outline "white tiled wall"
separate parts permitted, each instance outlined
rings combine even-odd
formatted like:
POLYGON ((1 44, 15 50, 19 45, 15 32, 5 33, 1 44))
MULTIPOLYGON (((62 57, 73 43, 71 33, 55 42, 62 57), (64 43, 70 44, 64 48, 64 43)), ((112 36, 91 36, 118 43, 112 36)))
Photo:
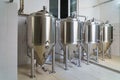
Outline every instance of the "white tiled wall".
MULTIPOLYGON (((28 13, 27 14, 35 12, 40 10, 44 8, 42 7, 45 6, 47 7, 47 11, 49 11, 49 0, 24 0, 24 13, 28 13)), ((18 10, 19 8, 19 1, 21 0, 18 0, 18 10)))
POLYGON ((26 35, 27 31, 27 26, 26 21, 26 17, 18 17, 18 23, 19 21, 18 26, 18 46, 19 44, 18 49, 18 63, 21 64, 26 64, 28 60, 27 53, 27 33, 26 35))
POLYGON ((83 15, 87 16, 87 19, 90 19, 94 17, 94 18, 99 19, 100 15, 99 14, 99 7, 93 8, 92 6, 98 3, 98 0, 79 0, 79 15, 83 15))
POLYGON ((119 37, 120 33, 119 32, 120 28, 118 23, 114 24, 111 24, 114 26, 113 30, 114 28, 113 33, 113 42, 111 46, 113 56, 114 55, 120 56, 120 49, 119 51, 120 47, 120 35, 119 37))
MULTIPOLYGON (((113 42, 111 48, 112 46, 112 55, 115 55, 120 56, 120 8, 118 4, 119 1, 120 3, 120 0, 114 0, 114 1, 104 4, 98 7, 100 7, 100 20, 104 21, 109 20, 109 21, 113 26, 113 42)), ((100 2, 102 1, 100 0, 99 0, 100 2)))

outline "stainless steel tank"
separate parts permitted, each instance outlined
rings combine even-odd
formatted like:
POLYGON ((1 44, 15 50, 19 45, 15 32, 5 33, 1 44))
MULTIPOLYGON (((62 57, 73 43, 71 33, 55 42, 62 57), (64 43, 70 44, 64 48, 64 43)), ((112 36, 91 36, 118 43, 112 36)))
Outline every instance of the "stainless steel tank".
POLYGON ((85 24, 83 29, 83 33, 84 37, 83 36, 84 40, 83 43, 85 44, 83 45, 84 47, 85 52, 86 50, 87 56, 87 62, 89 65, 89 61, 90 57, 92 57, 94 54, 94 50, 97 49, 98 45, 98 44, 100 41, 100 26, 95 20, 94 22, 94 18, 92 21, 89 20, 85 22, 85 24), (90 55, 91 55, 92 56, 90 56, 90 55))
POLYGON ((93 21, 94 22, 88 21, 85 23, 84 29, 85 27, 84 32, 84 34, 85 38, 84 36, 85 40, 84 38, 86 44, 91 43, 98 43, 100 40, 100 27, 98 23, 97 25, 97 23, 93 21))
POLYGON ((104 52, 108 51, 107 50, 110 46, 113 40, 113 26, 110 24, 105 24, 103 27, 103 42, 102 40, 104 52))
POLYGON ((40 65, 44 64, 45 61, 49 53, 49 52, 54 44, 55 42, 55 18, 49 13, 44 9, 45 10, 43 10, 30 14, 30 17, 29 15, 27 21, 28 19, 28 45, 30 48, 34 48, 36 54, 35 55, 37 56, 35 56, 37 60, 37 63, 41 64, 40 65))
POLYGON ((79 20, 76 18, 69 17, 61 21, 61 40, 62 44, 66 45, 69 44, 78 44, 76 43, 80 42, 80 30, 81 32, 80 28, 81 30, 79 20))

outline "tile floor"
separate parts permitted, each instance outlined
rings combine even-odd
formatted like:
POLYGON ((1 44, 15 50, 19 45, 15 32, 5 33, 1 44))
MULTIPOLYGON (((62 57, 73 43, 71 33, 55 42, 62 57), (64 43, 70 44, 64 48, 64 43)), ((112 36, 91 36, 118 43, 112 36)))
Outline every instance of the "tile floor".
POLYGON ((100 58, 99 60, 99 64, 103 65, 110 68, 120 71, 120 56, 112 56, 112 58, 110 59, 108 58, 104 60, 106 61, 102 61, 100 58))
MULTIPOLYGON (((109 70, 98 66, 93 64, 87 65, 83 62, 82 63, 82 67, 78 67, 72 64, 69 64, 69 70, 65 71, 64 69, 64 65, 60 63, 57 63, 56 61, 55 70, 56 68, 56 73, 49 74, 49 72, 45 72, 42 70, 40 69, 42 68, 37 67, 35 74, 37 76, 33 79, 32 79, 28 76, 30 76, 30 66, 28 65, 19 66, 18 69, 18 80, 120 80, 120 74, 109 70)), ((49 65, 49 69, 50 71, 50 67, 49 65)))

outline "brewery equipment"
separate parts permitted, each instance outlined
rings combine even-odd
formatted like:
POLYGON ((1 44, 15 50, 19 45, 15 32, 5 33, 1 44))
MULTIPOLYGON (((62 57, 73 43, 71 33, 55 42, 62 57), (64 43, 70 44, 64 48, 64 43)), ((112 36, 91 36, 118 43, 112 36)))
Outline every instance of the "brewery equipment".
MULTIPOLYGON (((103 55, 103 58, 104 60, 104 56, 109 48, 110 48, 111 44, 113 41, 113 26, 111 24, 108 23, 104 24, 102 31, 103 29, 102 39, 102 43, 103 47, 102 45, 103 49, 102 47, 103 54, 102 52, 103 55)), ((108 55, 111 57, 111 54, 108 55)))
POLYGON ((44 6, 43 10, 33 13, 29 15, 27 21, 28 19, 28 44, 29 48, 33 49, 34 51, 32 52, 35 52, 35 56, 37 64, 41 65, 41 66, 43 65, 50 54, 52 51, 52 71, 54 71, 54 64, 55 60, 54 56, 55 58, 54 54, 55 54, 54 48, 55 50, 54 44, 55 46, 55 19, 51 14, 47 12, 45 7, 44 6))
POLYGON ((91 44, 94 43, 98 43, 100 39, 100 28, 99 24, 93 21, 91 22, 92 21, 87 21, 85 27, 85 42, 86 44, 91 43, 91 44))
MULTIPOLYGON (((84 45, 83 46, 87 49, 86 53, 87 51, 87 64, 89 64, 89 62, 90 54, 94 52, 92 51, 97 48, 98 48, 98 44, 100 40, 100 25, 96 22, 94 20, 93 18, 91 21, 89 20, 86 22, 85 23, 83 31, 84 29, 83 33, 84 31, 84 45)), ((98 52, 97 51, 97 56, 96 57, 98 56, 98 52)), ((98 59, 99 58, 97 58, 97 59, 98 59)))
MULTIPOLYGON (((61 31, 60 29, 61 33, 61 42, 63 45, 65 49, 64 50, 65 54, 64 52, 65 58, 65 69, 67 69, 67 65, 68 53, 68 46, 72 44, 74 45, 78 45, 80 43, 81 39, 80 36, 81 38, 80 33, 81 35, 81 30, 80 21, 75 17, 68 17, 68 18, 61 20, 61 31)), ((77 56, 80 56, 80 52, 79 55, 77 56)), ((81 60, 80 58, 79 60, 81 60)), ((79 64, 80 66, 80 63, 79 64)))
POLYGON ((73 44, 77 44, 80 40, 80 26, 79 22, 77 18, 73 18, 69 17, 66 19, 61 21, 61 41, 63 45, 73 44))

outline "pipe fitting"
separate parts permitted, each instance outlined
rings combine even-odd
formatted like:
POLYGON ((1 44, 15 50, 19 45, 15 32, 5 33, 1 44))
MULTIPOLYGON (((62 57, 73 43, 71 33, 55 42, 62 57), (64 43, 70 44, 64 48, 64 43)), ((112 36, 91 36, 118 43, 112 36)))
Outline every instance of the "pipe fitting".
POLYGON ((23 13, 24 7, 24 0, 20 0, 20 9, 18 10, 18 14, 19 14, 23 13))
POLYGON ((43 6, 43 10, 46 11, 47 11, 47 10, 46 6, 43 6))

